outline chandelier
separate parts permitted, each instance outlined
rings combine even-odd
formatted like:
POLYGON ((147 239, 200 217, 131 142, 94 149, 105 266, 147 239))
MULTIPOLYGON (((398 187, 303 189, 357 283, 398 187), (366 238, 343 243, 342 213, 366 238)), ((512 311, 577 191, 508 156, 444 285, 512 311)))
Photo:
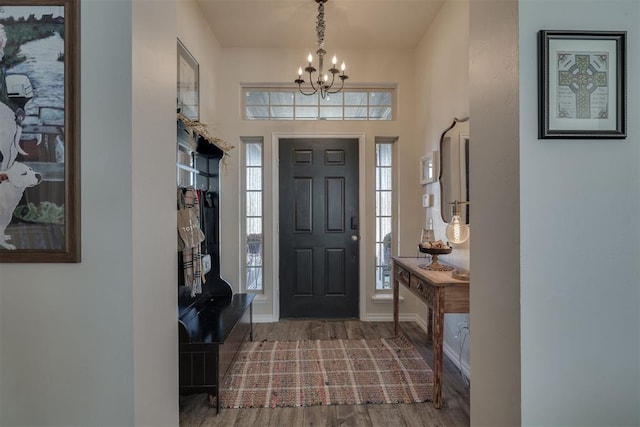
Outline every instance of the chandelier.
POLYGON ((340 92, 344 86, 344 81, 349 78, 344 72, 346 67, 343 61, 340 70, 337 67, 337 57, 334 55, 332 59, 332 66, 326 71, 332 75, 325 73, 323 74, 324 57, 326 53, 324 46, 324 34, 325 30, 324 13, 324 4, 329 0, 315 0, 318 4, 318 11, 316 27, 317 41, 318 70, 312 65, 313 57, 310 52, 307 58, 308 64, 304 70, 309 76, 309 81, 310 85, 303 89, 303 85, 306 81, 302 78, 303 74, 302 66, 298 70, 298 77, 295 81, 299 88, 300 93, 310 96, 320 92, 320 96, 324 99, 327 95, 340 92), (334 83, 336 83, 336 74, 341 83, 339 87, 334 88, 334 83), (317 77, 312 76, 317 70, 317 77))

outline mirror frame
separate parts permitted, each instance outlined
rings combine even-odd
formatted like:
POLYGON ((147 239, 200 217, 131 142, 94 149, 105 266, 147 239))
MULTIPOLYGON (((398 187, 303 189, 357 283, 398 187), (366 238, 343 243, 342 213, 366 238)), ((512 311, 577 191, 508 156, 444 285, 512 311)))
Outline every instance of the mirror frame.
POLYGON ((438 159, 437 151, 433 151, 422 157, 420 161, 421 179, 421 184, 426 185, 437 181, 439 172, 437 167, 439 158, 438 159))
MULTIPOLYGON (((447 223, 445 218, 444 209, 447 208, 444 204, 444 194, 442 182, 443 174, 445 164, 443 156, 443 145, 446 134, 458 124, 468 122, 471 117, 467 116, 462 118, 454 118, 452 124, 443 131, 440 138, 439 149, 439 169, 438 180, 440 188, 440 212, 441 218, 443 222, 447 223)), ((468 225, 468 215, 466 214, 468 211, 468 205, 463 207, 465 215, 462 215, 468 225)))

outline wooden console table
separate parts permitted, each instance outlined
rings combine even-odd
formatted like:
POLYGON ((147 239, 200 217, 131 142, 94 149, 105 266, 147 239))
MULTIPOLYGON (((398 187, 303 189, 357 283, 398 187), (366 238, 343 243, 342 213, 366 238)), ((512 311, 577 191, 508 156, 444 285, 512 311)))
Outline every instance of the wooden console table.
POLYGON ((437 409, 442 407, 442 370, 444 313, 469 313, 469 282, 452 278, 451 271, 432 271, 421 268, 420 266, 428 263, 427 258, 414 258, 392 257, 393 279, 393 303, 394 333, 398 335, 399 293, 399 287, 401 283, 428 306, 429 319, 427 332, 428 336, 433 342, 433 358, 434 382, 433 391, 434 405, 437 409))

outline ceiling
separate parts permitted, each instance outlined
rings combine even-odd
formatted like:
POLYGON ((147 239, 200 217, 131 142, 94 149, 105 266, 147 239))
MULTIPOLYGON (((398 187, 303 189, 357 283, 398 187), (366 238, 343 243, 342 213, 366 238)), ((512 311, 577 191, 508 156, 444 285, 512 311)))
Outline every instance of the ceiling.
MULTIPOLYGON (((316 44, 315 24, 317 13, 317 4, 315 0, 196 0, 222 48, 314 48, 316 44)), ((389 48, 413 48, 418 44, 444 0, 329 0, 325 5, 325 44, 327 49, 332 51, 337 47, 346 49, 389 48)))

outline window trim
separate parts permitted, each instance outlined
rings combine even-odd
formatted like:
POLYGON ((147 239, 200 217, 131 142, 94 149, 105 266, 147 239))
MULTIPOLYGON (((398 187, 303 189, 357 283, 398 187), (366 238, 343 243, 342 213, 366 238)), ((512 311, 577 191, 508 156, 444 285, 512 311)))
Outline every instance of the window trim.
MULTIPOLYGON (((392 157, 391 168, 392 184, 391 189, 392 193, 391 202, 391 250, 390 257, 398 254, 398 193, 398 137, 383 137, 375 136, 375 150, 378 144, 392 144, 392 157)), ((376 223, 377 215, 374 215, 373 226, 373 251, 374 255, 373 262, 373 284, 374 298, 378 295, 382 295, 391 294, 393 290, 393 278, 391 278, 391 285, 389 289, 378 289, 377 284, 377 250, 376 246, 378 243, 376 237, 377 236, 376 223)), ((376 183, 377 163, 376 156, 374 152, 373 182, 376 183)), ((374 206, 374 213, 377 201, 377 189, 374 183, 373 192, 374 206)))
POLYGON ((266 246, 265 231, 265 151, 264 137, 240 137, 242 142, 241 157, 240 180, 241 186, 240 206, 241 212, 240 231, 241 235, 240 254, 240 288, 247 292, 253 293, 257 296, 265 295, 265 281, 266 277, 265 270, 265 250, 266 246), (261 177, 261 202, 262 242, 261 254, 262 262, 262 285, 261 289, 249 289, 247 281, 247 259, 246 246, 248 234, 247 233, 247 189, 248 185, 247 180, 247 159, 246 148, 247 144, 260 144, 262 149, 261 152, 262 156, 261 165, 262 172, 261 177))

